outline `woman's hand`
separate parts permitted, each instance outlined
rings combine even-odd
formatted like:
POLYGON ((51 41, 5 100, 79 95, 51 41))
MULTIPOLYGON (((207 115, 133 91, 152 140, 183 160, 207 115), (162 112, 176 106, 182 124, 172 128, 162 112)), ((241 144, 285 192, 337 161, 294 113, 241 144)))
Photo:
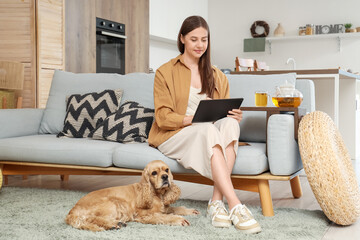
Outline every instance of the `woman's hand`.
POLYGON ((183 120, 183 125, 186 126, 193 124, 192 123, 193 117, 195 116, 192 115, 190 116, 185 116, 183 120))
POLYGON ((230 114, 226 116, 229 117, 233 118, 239 122, 240 123, 242 119, 242 111, 239 109, 233 109, 227 113, 229 113, 230 114))

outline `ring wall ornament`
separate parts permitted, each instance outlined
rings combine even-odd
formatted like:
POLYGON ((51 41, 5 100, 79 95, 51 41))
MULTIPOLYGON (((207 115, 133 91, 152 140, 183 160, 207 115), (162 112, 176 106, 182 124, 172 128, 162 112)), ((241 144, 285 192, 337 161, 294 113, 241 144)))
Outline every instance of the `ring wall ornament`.
POLYGON ((349 225, 355 222, 360 215, 360 195, 359 186, 356 179, 356 175, 352 165, 351 158, 340 134, 331 118, 325 112, 315 111, 304 116, 300 122, 298 136, 299 148, 305 172, 313 192, 320 206, 327 217, 332 221, 340 225, 349 225))
POLYGON ((250 29, 252 37, 256 38, 263 37, 267 37, 269 33, 270 28, 268 24, 264 21, 255 21, 252 25, 250 29), (256 28, 258 27, 262 27, 263 29, 263 33, 259 34, 256 32, 256 28))

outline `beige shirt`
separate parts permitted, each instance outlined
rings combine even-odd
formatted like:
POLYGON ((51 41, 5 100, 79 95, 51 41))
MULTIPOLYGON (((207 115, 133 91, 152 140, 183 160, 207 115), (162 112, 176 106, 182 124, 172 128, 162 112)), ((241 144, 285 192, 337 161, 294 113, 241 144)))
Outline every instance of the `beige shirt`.
POLYGON ((190 90, 188 104, 187 109, 185 115, 186 115, 190 116, 195 114, 197 108, 201 100, 205 100, 207 96, 205 95, 207 94, 198 94, 201 92, 201 88, 195 88, 191 86, 190 85, 190 90))
MULTIPOLYGON (((157 147, 183 128, 183 120, 186 115, 190 90, 191 76, 191 71, 185 64, 181 54, 163 65, 156 71, 154 82, 154 96, 155 116, 155 120, 150 131, 148 141, 150 145, 157 147)), ((229 98, 229 84, 225 74, 215 67, 213 67, 215 82, 215 89, 213 97, 215 99, 229 98)))

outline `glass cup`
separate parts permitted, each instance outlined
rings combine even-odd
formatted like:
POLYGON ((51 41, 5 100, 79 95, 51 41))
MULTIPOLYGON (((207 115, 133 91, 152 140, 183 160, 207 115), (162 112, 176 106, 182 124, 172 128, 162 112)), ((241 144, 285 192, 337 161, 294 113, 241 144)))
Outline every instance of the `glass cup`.
POLYGON ((267 105, 268 100, 269 96, 267 92, 265 91, 256 91, 255 94, 255 106, 260 107, 266 107, 267 105))

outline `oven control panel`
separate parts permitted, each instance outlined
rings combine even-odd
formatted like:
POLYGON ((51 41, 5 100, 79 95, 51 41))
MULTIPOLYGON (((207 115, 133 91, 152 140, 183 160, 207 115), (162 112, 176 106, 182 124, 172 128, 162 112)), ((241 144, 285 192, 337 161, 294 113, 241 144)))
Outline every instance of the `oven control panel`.
POLYGON ((125 24, 119 23, 112 21, 100 18, 96 18, 96 26, 97 30, 107 30, 112 31, 119 34, 125 35, 125 24))

